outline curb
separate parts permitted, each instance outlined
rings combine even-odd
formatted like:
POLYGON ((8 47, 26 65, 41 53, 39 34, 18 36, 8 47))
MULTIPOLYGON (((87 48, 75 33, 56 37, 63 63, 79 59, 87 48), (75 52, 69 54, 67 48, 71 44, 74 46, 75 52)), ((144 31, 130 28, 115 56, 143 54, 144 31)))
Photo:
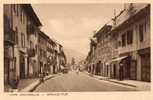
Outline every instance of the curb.
POLYGON ((37 84, 32 88, 28 91, 26 92, 32 92, 41 84, 40 79, 38 84, 37 84))
MULTIPOLYGON (((134 87, 138 87, 136 85, 125 83, 120 82, 116 81, 106 78, 98 78, 98 79, 111 82, 123 85, 134 87)), ((97 78, 96 76, 95 78, 97 78)))
POLYGON ((37 81, 33 83, 21 90, 18 92, 32 92, 33 89, 34 91, 34 87, 35 89, 37 85, 38 86, 41 82, 38 80, 40 79, 36 80, 37 81))
MULTIPOLYGON (((21 90, 18 92, 33 92, 42 82, 38 79, 39 80, 35 80, 37 81, 33 83, 21 90)), ((46 77, 48 76, 44 77, 44 81, 46 81, 56 76, 54 75, 50 76, 46 77)))
POLYGON ((89 74, 91 73, 86 73, 90 76, 96 78, 100 80, 108 81, 111 82, 119 84, 128 86, 136 88, 137 86, 132 84, 124 83, 116 81, 106 78, 99 78, 94 75, 89 74))
POLYGON ((45 81, 46 81, 56 76, 53 75, 49 77, 45 77, 44 80, 45 81))
POLYGON ((123 85, 134 87, 138 87, 136 85, 125 83, 123 83, 111 80, 107 80, 114 83, 117 83, 123 85))

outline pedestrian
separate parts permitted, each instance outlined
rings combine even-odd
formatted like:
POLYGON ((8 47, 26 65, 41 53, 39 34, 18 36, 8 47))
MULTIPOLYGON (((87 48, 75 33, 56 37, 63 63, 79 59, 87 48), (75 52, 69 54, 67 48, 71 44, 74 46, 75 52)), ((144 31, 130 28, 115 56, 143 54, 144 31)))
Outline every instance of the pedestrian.
POLYGON ((44 83, 44 75, 42 73, 40 76, 40 82, 44 83))
POLYGON ((119 79, 120 81, 123 80, 123 64, 120 64, 119 73, 119 79))
POLYGON ((79 74, 79 68, 77 68, 77 74, 79 74))

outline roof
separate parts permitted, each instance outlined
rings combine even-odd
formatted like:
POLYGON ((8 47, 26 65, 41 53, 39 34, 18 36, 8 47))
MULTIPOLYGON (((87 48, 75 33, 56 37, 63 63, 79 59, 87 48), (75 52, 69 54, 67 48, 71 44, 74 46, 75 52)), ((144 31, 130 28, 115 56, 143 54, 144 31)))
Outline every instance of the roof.
POLYGON ((49 36, 48 38, 48 42, 54 45, 56 45, 56 44, 49 36))
MULTIPOLYGON (((31 5, 32 4, 23 4, 24 9, 28 14, 30 17, 34 22, 37 26, 42 26, 42 24, 34 11, 31 5)), ((21 5, 22 5, 22 4, 21 3, 21 5)))
POLYGON ((40 36, 44 38, 44 39, 48 39, 49 38, 44 32, 40 31, 41 32, 38 32, 40 36))
POLYGON ((92 37, 98 37, 102 35, 100 34, 107 33, 110 31, 111 31, 112 27, 112 25, 106 25, 106 24, 92 37))
MULTIPOLYGON (((138 20, 143 16, 146 16, 147 12, 148 14, 147 10, 150 11, 147 9, 150 9, 150 7, 149 5, 146 6, 144 8, 138 9, 136 10, 138 11, 134 12, 136 13, 131 16, 127 18, 126 18, 120 22, 117 26, 113 28, 111 32, 115 32, 114 33, 118 31, 119 30, 120 30, 125 27, 130 25, 132 23, 138 20)), ((117 17, 121 18, 119 17, 121 16, 122 18, 122 15, 121 15, 117 17)), ((150 12, 149 11, 149 13, 150 13, 150 12)))

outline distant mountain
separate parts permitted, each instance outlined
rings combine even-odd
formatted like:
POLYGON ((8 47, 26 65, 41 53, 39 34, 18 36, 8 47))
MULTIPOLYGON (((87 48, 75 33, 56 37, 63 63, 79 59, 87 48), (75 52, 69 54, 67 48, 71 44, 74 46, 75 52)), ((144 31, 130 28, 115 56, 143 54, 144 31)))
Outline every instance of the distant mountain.
POLYGON ((78 63, 80 61, 85 59, 86 57, 86 55, 75 50, 67 48, 64 48, 64 51, 67 58, 67 62, 70 63, 71 63, 72 58, 75 58, 75 62, 78 63))

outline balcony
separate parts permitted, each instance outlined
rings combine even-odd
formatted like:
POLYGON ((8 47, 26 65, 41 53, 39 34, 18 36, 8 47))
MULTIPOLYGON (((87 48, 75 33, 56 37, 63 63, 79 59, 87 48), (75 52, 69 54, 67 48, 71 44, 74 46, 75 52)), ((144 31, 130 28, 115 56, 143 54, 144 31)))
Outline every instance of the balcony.
POLYGON ((32 24, 27 24, 27 32, 30 36, 30 34, 34 34, 35 32, 35 26, 32 24))
POLYGON ((4 41, 9 43, 14 44, 15 42, 15 31, 13 29, 9 28, 5 29, 4 30, 4 41))
POLYGON ((4 16, 4 41, 9 43, 14 44, 15 42, 15 32, 11 27, 11 23, 10 19, 6 16, 4 16))
POLYGON ((30 57, 34 57, 36 53, 36 50, 34 49, 29 49, 28 52, 28 56, 30 57))

